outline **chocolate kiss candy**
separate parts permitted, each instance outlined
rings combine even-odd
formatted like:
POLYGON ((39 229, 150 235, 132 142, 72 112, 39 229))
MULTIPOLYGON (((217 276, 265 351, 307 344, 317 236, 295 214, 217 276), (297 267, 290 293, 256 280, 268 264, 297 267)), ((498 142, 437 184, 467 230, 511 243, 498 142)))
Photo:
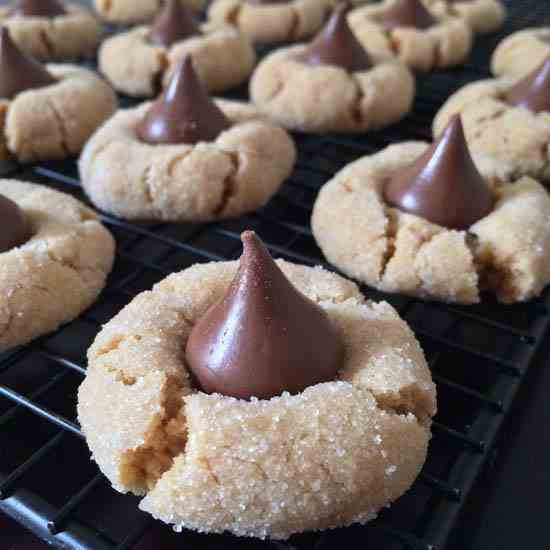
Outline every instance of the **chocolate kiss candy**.
POLYGON ((185 57, 176 69, 167 88, 153 104, 137 127, 137 135, 142 141, 152 144, 194 144, 201 141, 211 141, 217 138, 220 133, 230 127, 231 123, 211 99, 194 71, 190 55, 185 57))
POLYGON ((436 24, 437 21, 419 0, 395 0, 389 8, 383 13, 381 21, 385 27, 391 29, 401 27, 411 27, 419 29, 426 29, 436 24))
POLYGON ((490 189, 472 161, 465 139, 460 117, 455 115, 439 139, 421 156, 412 164, 398 172, 385 186, 384 193, 386 202, 401 210, 424 218, 429 221, 451 229, 466 229, 492 211, 493 197, 490 189))
POLYGON ((4 196, 0 194, 0 217, 2 228, 0 231, 0 253, 6 252, 27 242, 30 237, 30 232, 28 224, 23 213, 16 203, 4 196))
POLYGON ((150 30, 147 36, 148 41, 157 45, 170 46, 176 42, 202 34, 193 20, 188 10, 177 0, 167 0, 162 10, 154 21, 150 30))
POLYGON ((244 248, 238 271, 224 297, 208 309, 192 330, 186 349, 186 361, 201 389, 207 393, 216 393, 245 399, 255 397, 267 399, 279 395, 285 391, 295 394, 310 386, 335 379, 341 363, 342 347, 328 317, 322 309, 295 289, 273 260, 266 248, 253 231, 247 231, 242 234, 244 248))
POLYGON ((514 106, 519 106, 527 108, 534 113, 538 113, 544 111, 550 111, 550 56, 545 61, 526 77, 509 89, 505 96, 505 101, 514 106))
POLYGON ((366 51, 356 39, 347 22, 348 5, 344 3, 338 5, 334 10, 328 22, 304 51, 295 57, 302 63, 315 66, 320 65, 331 65, 341 67, 351 72, 368 70, 373 65, 366 51))
POLYGON ((62 3, 56 0, 17 0, 12 8, 9 12, 9 15, 17 15, 43 17, 54 17, 67 14, 66 10, 62 3))
POLYGON ((3 26, 0 30, 0 97, 9 99, 26 90, 38 88, 50 85, 57 82, 55 78, 39 63, 19 50, 12 40, 7 29, 3 26))

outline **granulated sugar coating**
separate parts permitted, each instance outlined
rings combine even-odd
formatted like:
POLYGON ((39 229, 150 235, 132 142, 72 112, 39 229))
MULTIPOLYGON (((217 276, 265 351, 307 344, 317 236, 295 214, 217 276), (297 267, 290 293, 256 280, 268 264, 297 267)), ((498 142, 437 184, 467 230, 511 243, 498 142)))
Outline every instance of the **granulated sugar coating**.
POLYGON ((366 522, 410 487, 425 461, 432 417, 435 413, 435 388, 421 350, 409 328, 389 305, 366 302, 354 284, 319 268, 312 269, 279 261, 279 266, 298 289, 325 309, 344 344, 345 354, 338 380, 309 387, 299 395, 284 394, 274 399, 245 401, 219 395, 207 395, 193 389, 184 362, 185 342, 195 321, 225 292, 237 268, 237 262, 202 264, 171 276, 136 299, 105 326, 90 349, 88 374, 79 391, 79 418, 96 462, 118 490, 146 495, 139 507, 178 529, 189 528, 204 532, 229 531, 238 535, 284 539, 298 532, 366 522))

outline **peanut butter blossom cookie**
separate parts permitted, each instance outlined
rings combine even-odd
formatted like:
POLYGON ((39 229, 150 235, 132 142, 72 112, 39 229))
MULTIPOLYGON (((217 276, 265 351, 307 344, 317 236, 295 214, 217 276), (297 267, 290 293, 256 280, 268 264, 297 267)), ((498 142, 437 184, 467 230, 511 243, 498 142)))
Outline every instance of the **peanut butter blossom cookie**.
POLYGON ((194 22, 188 10, 176 0, 167 0, 164 7, 151 26, 138 27, 108 39, 102 44, 99 55, 99 68, 117 90, 132 96, 151 97, 155 95, 163 82, 167 83, 175 67, 187 53, 192 56, 195 69, 203 82, 211 92, 219 92, 235 86, 246 80, 253 70, 256 58, 254 50, 249 40, 233 27, 208 24, 200 26, 194 22))
POLYGON ((21 50, 42 61, 58 61, 91 56, 95 51, 100 39, 101 33, 100 26, 95 17, 86 9, 78 4, 74 4, 57 0, 16 0, 0 8, 0 25, 8 28, 14 41, 21 50))
POLYGON ((0 289, 0 352, 15 347, 56 329, 62 324, 72 320, 93 303, 102 289, 114 260, 114 241, 110 234, 100 223, 95 213, 70 196, 42 186, 14 180, 0 180, 0 289))
POLYGON ((550 27, 541 27, 525 29, 514 33, 503 39, 495 50, 492 57, 491 68, 494 75, 499 77, 504 76, 512 78, 520 78, 529 74, 550 56, 550 27))
POLYGON ((336 2, 332 0, 214 0, 210 6, 208 12, 209 20, 215 23, 221 23, 234 25, 243 33, 256 43, 277 43, 294 41, 310 37, 321 28, 325 19, 331 8, 336 2))
POLYGON ((222 262, 198 265, 173 275, 137 297, 102 329, 89 351, 87 376, 78 393, 78 416, 94 459, 117 490, 145 496, 139 507, 175 527, 211 533, 231 532, 235 535, 284 539, 295 533, 367 522, 410 487, 425 461, 431 422, 436 409, 435 390, 423 354, 413 334, 389 304, 367 302, 353 283, 323 270, 273 260, 254 232, 243 233, 244 252, 239 262, 222 262))
POLYGON ((261 118, 256 109, 245 103, 211 99, 194 71, 190 57, 186 56, 177 67, 168 86, 157 100, 132 109, 120 111, 95 133, 84 149, 79 164, 83 187, 96 206, 128 219, 155 219, 175 221, 206 221, 236 216, 259 208, 266 204, 292 171, 296 155, 294 144, 285 131, 261 118))
POLYGON ((72 65, 42 65, 19 50, 12 40, 6 26, 0 30, 0 122, 2 129, 0 136, 0 161, 14 158, 21 162, 51 159, 61 159, 77 154, 90 136, 116 109, 116 97, 110 87, 92 72, 72 65))
POLYGON ((506 9, 501 0, 423 0, 424 4, 437 15, 442 16, 455 16, 465 21, 472 30, 477 34, 482 34, 492 32, 498 30, 502 25, 506 17, 506 9))
POLYGON ((434 135, 439 135, 451 117, 458 113, 462 118, 468 143, 471 149, 492 159, 493 169, 502 181, 510 181, 524 175, 530 176, 547 184, 550 182, 550 56, 526 76, 518 80, 504 78, 479 81, 466 85, 449 98, 435 117, 433 127, 434 135))
MULTIPOLYGON (((115 23, 128 24, 144 23, 150 21, 161 12, 164 0, 95 0, 95 7, 100 16, 107 21, 115 23)), ((206 0, 177 0, 184 6, 195 12, 199 12, 206 5, 206 0)))
POLYGON ((261 111, 287 128, 310 132, 357 132, 384 127, 399 120, 410 110, 414 97, 415 84, 413 76, 401 62, 369 54, 357 40, 346 21, 348 7, 341 3, 334 11, 329 21, 310 44, 282 48, 267 56, 259 65, 253 75, 250 86, 251 97, 261 111), (388 90, 391 90, 391 101, 388 101, 388 90))
POLYGON ((530 177, 516 178, 512 184, 502 184, 498 174, 498 165, 477 152, 474 163, 467 147, 460 118, 455 115, 433 145, 411 142, 390 146, 380 152, 351 163, 323 187, 315 204, 312 220, 313 234, 328 260, 348 275, 383 291, 394 292, 447 302, 469 304, 479 302, 482 290, 494 293, 499 301, 509 303, 527 300, 540 294, 550 280, 550 198, 541 184, 530 177))
POLYGON ((357 8, 350 15, 349 20, 352 28, 361 44, 373 55, 384 58, 396 57, 415 70, 424 71, 459 65, 465 61, 471 50, 472 44, 472 32, 469 26, 461 19, 455 16, 438 15, 424 6, 420 0, 385 0, 381 3, 357 8))

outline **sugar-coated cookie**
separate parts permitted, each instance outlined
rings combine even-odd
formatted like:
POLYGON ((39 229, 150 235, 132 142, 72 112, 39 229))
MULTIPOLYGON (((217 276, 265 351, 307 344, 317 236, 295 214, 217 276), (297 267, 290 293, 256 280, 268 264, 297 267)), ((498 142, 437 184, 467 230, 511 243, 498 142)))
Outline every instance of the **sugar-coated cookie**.
POLYGON ((117 490, 145 496, 139 507, 178 529, 187 528, 209 533, 228 531, 238 535, 282 539, 299 532, 367 522, 410 487, 425 460, 432 416, 435 412, 435 390, 424 356, 411 330, 388 304, 367 302, 354 284, 324 270, 280 261, 276 263, 294 287, 321 308, 344 348, 337 379, 313 385, 296 394, 284 393, 269 399, 242 399, 196 391, 183 351, 195 325, 226 293, 237 273, 238 262, 200 264, 168 277, 149 292, 142 293, 104 327, 89 350, 87 376, 79 390, 78 415, 93 457, 117 490))
MULTIPOLYGON (((0 180, 0 195, 3 203, 8 198, 18 206, 28 227, 28 233, 18 246, 0 252, 0 285, 2 289, 0 300, 0 350, 5 351, 56 329, 62 324, 72 320, 93 303, 103 288, 114 259, 114 239, 102 225, 94 212, 69 195, 38 185, 15 180, 0 180)), ((1 241, 6 239, 6 231, 14 229, 11 224, 3 233, 1 241)), ((3 219, 13 221, 13 217, 8 217, 2 208, 3 219)))
POLYGON ((335 10, 329 21, 310 44, 282 48, 268 55, 256 68, 250 83, 250 96, 260 111, 287 128, 307 132, 359 132, 384 127, 399 120, 410 110, 414 97, 415 87, 414 78, 407 68, 399 61, 382 56, 372 55, 361 46, 347 25, 344 7, 335 10))
POLYGON ((20 49, 38 59, 44 61, 61 61, 92 56, 100 42, 101 30, 98 20, 88 10, 80 5, 67 2, 63 4, 66 12, 51 17, 41 16, 30 16, 10 13, 16 4, 12 2, 9 6, 0 6, 0 25, 8 28, 13 39, 20 49))
MULTIPOLYGON (((107 21, 115 23, 128 24, 144 23, 153 19, 162 10, 162 1, 156 0, 94 0, 96 10, 101 17, 107 21)), ((180 0, 184 5, 195 12, 202 10, 206 3, 206 0, 180 0)))
POLYGON ((103 42, 99 52, 99 68, 117 90, 132 96, 141 97, 151 97, 157 93, 159 85, 168 81, 174 68, 186 53, 191 55, 197 72, 209 91, 217 93, 238 85, 250 76, 256 60, 255 52, 248 38, 231 26, 224 26, 208 23, 201 26, 202 35, 188 38, 168 46, 153 44, 146 39, 151 27, 139 27, 114 36, 103 42))
POLYGON ((208 12, 209 20, 215 23, 231 24, 235 26, 255 43, 275 43, 295 41, 307 38, 319 30, 332 6, 335 4, 334 0, 292 0, 280 2, 268 3, 245 0, 214 0, 210 6, 208 12))
MULTIPOLYGON (((500 78, 480 81, 469 84, 460 89, 447 100, 434 119, 433 128, 434 136, 439 135, 452 116, 458 113, 462 118, 468 145, 473 152, 478 152, 492 159, 494 170, 502 181, 511 181, 523 176, 529 176, 544 183, 550 181, 550 100, 545 111, 534 112, 522 105, 513 105, 505 97, 518 83, 517 79, 500 78)), ((547 62, 546 81, 550 85, 550 63, 547 62)))
MULTIPOLYGON (((542 185, 529 177, 519 178, 511 184, 501 184, 500 164, 472 149, 473 157, 480 172, 492 189, 494 203, 483 217, 465 229, 449 229, 388 204, 384 192, 396 174, 404 171, 427 151, 427 145, 419 141, 395 145, 351 163, 322 188, 314 207, 312 227, 316 241, 329 261, 345 273, 377 289, 447 302, 469 304, 479 302, 481 290, 494 293, 499 301, 509 303, 527 300, 539 294, 550 281, 550 198, 542 185)), ((452 177, 457 169, 451 164, 446 177, 452 177)), ((448 203, 448 208, 451 213, 457 205, 448 203)), ((461 185, 460 176, 453 186, 461 185)), ((414 203, 410 195, 407 202, 414 203)))
POLYGON ((381 4, 363 6, 353 10, 349 16, 349 22, 358 39, 371 54, 383 58, 396 57, 415 70, 424 71, 460 65, 465 61, 472 48, 473 38, 471 28, 459 17, 440 16, 424 7, 419 0, 384 0, 381 4), (407 11, 401 15, 402 9, 407 11), (414 3, 415 8, 409 8, 414 3))
POLYGON ((524 29, 511 34, 501 41, 495 50, 492 57, 491 64, 492 73, 496 76, 504 76, 512 78, 520 78, 526 76, 550 56, 550 27, 533 28, 524 29))
POLYGON ((504 23, 506 16, 506 9, 501 0, 423 0, 426 6, 430 8, 435 14, 442 16, 455 16, 465 21, 476 34, 483 34, 493 32, 499 29, 504 23))
POLYGON ((79 162, 82 186, 95 205, 107 211, 129 219, 151 219, 194 222, 221 219, 252 211, 265 205, 292 171, 296 155, 295 146, 285 131, 262 118, 255 108, 245 103, 223 100, 212 101, 193 69, 190 56, 186 56, 176 69, 168 86, 156 101, 116 113, 87 143, 79 162))

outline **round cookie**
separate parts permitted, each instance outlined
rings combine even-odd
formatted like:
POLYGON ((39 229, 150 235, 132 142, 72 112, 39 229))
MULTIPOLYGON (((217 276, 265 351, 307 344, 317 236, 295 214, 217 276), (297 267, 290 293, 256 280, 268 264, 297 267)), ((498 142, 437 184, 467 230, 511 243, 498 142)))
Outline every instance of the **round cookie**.
POLYGON ((415 85, 413 76, 405 66, 398 61, 371 55, 360 45, 347 23, 347 6, 341 5, 334 10, 331 17, 312 42, 303 45, 281 48, 266 57, 255 70, 250 85, 251 98, 261 111, 287 128, 307 132, 359 132, 383 127, 399 120, 410 110, 414 97, 415 85), (392 92, 391 101, 388 101, 388 90, 392 92))
POLYGON ((191 55, 197 72, 209 91, 217 93, 238 85, 249 77, 255 64, 256 56, 253 47, 247 38, 232 26, 221 26, 208 23, 201 26, 202 35, 192 37, 168 47, 149 43, 146 38, 151 27, 142 26, 114 36, 104 41, 99 52, 99 68, 117 90, 131 96, 142 97, 151 97, 156 94, 160 83, 167 83, 174 68, 186 53, 191 55))
POLYGON ((93 135, 84 148, 79 164, 83 188, 97 207, 128 219, 155 219, 167 221, 208 221, 236 216, 259 208, 266 204, 292 170, 296 155, 294 144, 285 131, 261 118, 255 108, 245 103, 217 99, 216 103, 233 125, 212 142, 201 142, 195 145, 152 145, 139 141, 135 127, 152 105, 147 103, 135 108, 119 111, 93 135))
MULTIPOLYGON (((150 21, 161 11, 162 5, 162 1, 156 0, 95 0, 95 7, 99 15, 105 20, 113 23, 130 24, 142 23, 150 21)), ((201 11, 206 4, 206 0, 181 0, 181 3, 195 12, 201 11)))
POLYGON ((434 136, 438 136, 454 114, 461 115, 468 144, 470 149, 492 159, 493 169, 498 175, 501 181, 512 181, 525 175, 546 183, 550 180, 550 111, 534 113, 527 109, 509 104, 502 98, 517 82, 506 78, 484 80, 468 84, 449 97, 434 118, 433 127, 434 136))
POLYGON ((12 6, 0 6, 0 25, 8 28, 15 43, 26 53, 42 61, 61 61, 90 56, 94 54, 101 37, 101 28, 95 17, 85 8, 77 4, 72 4, 65 2, 66 14, 50 17, 23 16, 19 15, 10 16, 9 12, 12 6))
POLYGON ((504 23, 506 16, 506 9, 501 0, 423 0, 424 4, 439 16, 455 16, 465 21, 476 34, 483 34, 493 32, 499 29, 504 23))
POLYGON ((504 76, 512 78, 522 78, 532 71, 550 56, 550 27, 541 27, 539 28, 531 28, 518 31, 508 36, 500 42, 493 54, 491 62, 491 71, 496 76, 504 76))
POLYGON ((108 84, 92 71, 68 64, 51 64, 46 66, 47 70, 58 82, 47 86, 22 92, 11 99, 0 98, 0 121, 3 131, 0 137, 0 160, 15 158, 21 162, 66 158, 79 153, 83 145, 97 128, 115 112, 117 102, 115 94, 108 84))
POLYGON ((465 231, 450 230, 419 217, 388 206, 383 196, 383 188, 392 176, 421 156, 428 145, 417 141, 390 146, 379 152, 349 164, 322 188, 315 204, 312 219, 312 230, 318 244, 329 261, 345 273, 377 289, 453 303, 471 304, 479 302, 481 290, 494 293, 499 301, 506 303, 525 301, 540 294, 550 280, 550 198, 541 184, 528 177, 518 179, 513 185, 501 184, 500 164, 472 149, 472 153, 479 171, 493 185, 495 200, 492 212, 465 231))
POLYGON ((22 211, 30 226, 31 237, 20 246, 0 254, 0 285, 2 292, 0 302, 0 352, 15 347, 56 329, 62 324, 74 319, 93 303, 103 288, 113 263, 115 243, 109 232, 102 226, 94 212, 69 195, 38 185, 15 180, 0 180, 0 194, 15 202, 22 211))
POLYGON ((260 3, 244 0, 214 0, 209 7, 208 14, 209 21, 219 24, 230 24, 235 26, 255 43, 266 43, 270 44, 294 41, 307 38, 311 36, 320 29, 331 8, 337 3, 333 0, 289 0, 288 2, 260 3))
POLYGON ((366 522, 410 487, 425 460, 432 418, 435 412, 435 389, 423 355, 414 335, 389 304, 367 302, 354 284, 324 270, 278 261, 278 265, 293 285, 325 311, 344 347, 344 356, 337 380, 311 386, 296 395, 285 394, 269 399, 242 400, 217 394, 208 395, 194 389, 183 353, 193 327, 211 305, 224 296, 238 268, 237 261, 197 265, 167 278, 149 291, 138 296, 102 329, 89 351, 87 376, 79 390, 78 416, 95 461, 117 490, 145 496, 139 507, 178 529, 189 528, 204 532, 231 532, 238 535, 284 539, 295 533, 366 522))
POLYGON ((435 24, 425 29, 410 27, 402 27, 386 28, 381 22, 385 13, 393 7, 398 0, 385 0, 381 4, 363 6, 352 11, 349 16, 349 23, 358 39, 371 54, 379 58, 397 58, 415 70, 427 72, 435 69, 456 66, 461 64, 465 61, 471 50, 473 42, 472 32, 467 24, 458 17, 438 16, 435 12, 431 14, 435 20, 435 24))

